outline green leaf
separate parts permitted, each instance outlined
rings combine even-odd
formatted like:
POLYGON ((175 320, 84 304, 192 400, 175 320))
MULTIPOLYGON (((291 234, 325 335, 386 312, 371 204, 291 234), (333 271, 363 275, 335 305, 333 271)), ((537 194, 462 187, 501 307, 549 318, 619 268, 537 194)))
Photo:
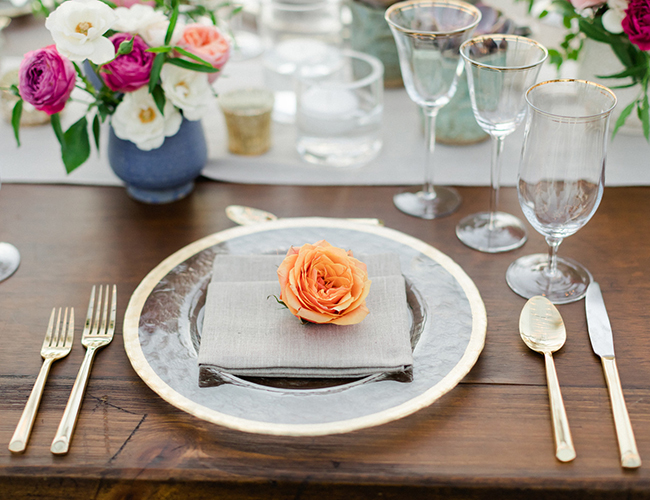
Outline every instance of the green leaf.
POLYGON ((164 110, 166 99, 163 89, 160 85, 156 85, 151 93, 155 103, 160 112, 164 115, 164 110))
POLYGON ((602 23, 597 21, 591 22, 587 18, 580 17, 578 20, 580 31, 584 33, 589 38, 610 45, 621 44, 621 39, 616 35, 614 35, 607 31, 602 25, 602 23))
POLYGON ((166 53, 170 52, 173 48, 172 46, 168 45, 165 45, 157 47, 151 48, 146 49, 145 52, 158 53, 166 53))
POLYGON ((211 67, 213 66, 211 64, 200 57, 186 50, 181 47, 174 47, 174 51, 175 50, 181 54, 186 56, 206 66, 211 67))
POLYGON ((167 62, 182 68, 190 70, 199 72, 212 73, 219 71, 218 69, 213 67, 191 62, 184 59, 176 58, 170 58, 167 62))
POLYGON ((98 114, 95 114, 95 116, 93 120, 93 133, 95 144, 98 152, 100 148, 100 119, 98 114))
POLYGON ((86 117, 84 116, 72 125, 63 135, 63 141, 61 145, 61 151, 62 157, 67 173, 70 173, 86 161, 90 155, 90 146, 88 132, 88 125, 86 117))
POLYGON ((616 78, 636 77, 641 78, 647 74, 648 68, 647 66, 637 66, 633 67, 629 67, 623 71, 615 74, 609 75, 595 75, 599 78, 605 79, 616 78))
POLYGON ((56 113, 51 116, 51 124, 58 142, 63 146, 64 140, 64 134, 61 125, 60 121, 60 117, 58 113, 56 113))
POLYGON ((152 93, 154 88, 158 83, 159 78, 161 70, 166 58, 165 54, 161 53, 156 55, 153 62, 151 71, 150 76, 150 80, 148 85, 150 93, 152 93))
POLYGON ((636 105, 636 101, 634 101, 627 106, 626 106, 619 116, 616 122, 614 129, 612 133, 612 140, 615 136, 620 127, 624 124, 626 120, 629 116, 636 105))
POLYGON ((179 0, 172 0, 172 12, 170 17, 170 21, 165 37, 164 41, 165 45, 169 45, 171 41, 174 30, 178 19, 179 13, 179 0))
POLYGON ((134 35, 129 41, 125 40, 120 43, 116 56, 117 57, 121 55, 129 54, 132 52, 135 39, 134 35))
POLYGON ((22 114, 23 104, 23 100, 19 99, 14 106, 12 113, 12 117, 11 121, 16 141, 18 146, 21 146, 19 135, 20 123, 22 114))

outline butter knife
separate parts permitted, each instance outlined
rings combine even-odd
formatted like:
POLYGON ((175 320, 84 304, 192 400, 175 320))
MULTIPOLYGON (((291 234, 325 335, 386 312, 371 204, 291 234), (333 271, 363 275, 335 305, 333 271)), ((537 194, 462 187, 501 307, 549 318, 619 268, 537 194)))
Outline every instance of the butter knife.
POLYGON ((612 330, 604 302, 600 287, 597 282, 592 282, 587 289, 585 302, 588 330, 593 350, 601 359, 611 401, 613 415, 621 456, 621 465, 625 468, 637 468, 641 466, 641 460, 636 446, 635 439, 624 398, 615 359, 612 330))

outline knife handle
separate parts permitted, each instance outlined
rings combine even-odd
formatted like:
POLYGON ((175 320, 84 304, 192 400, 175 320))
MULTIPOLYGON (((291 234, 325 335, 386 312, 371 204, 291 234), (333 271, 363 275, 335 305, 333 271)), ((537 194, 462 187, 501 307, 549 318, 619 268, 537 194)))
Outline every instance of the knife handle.
POLYGON ((635 439, 624 398, 621 384, 615 360, 612 356, 611 358, 601 357, 606 380, 609 391, 612 409, 619 447, 621 455, 621 465, 625 468, 637 468, 641 466, 641 460, 636 446, 635 439))
POLYGON ((550 405, 556 448, 556 458, 563 462, 569 462, 576 458, 576 454, 572 439, 558 379, 552 355, 549 351, 544 353, 550 405))

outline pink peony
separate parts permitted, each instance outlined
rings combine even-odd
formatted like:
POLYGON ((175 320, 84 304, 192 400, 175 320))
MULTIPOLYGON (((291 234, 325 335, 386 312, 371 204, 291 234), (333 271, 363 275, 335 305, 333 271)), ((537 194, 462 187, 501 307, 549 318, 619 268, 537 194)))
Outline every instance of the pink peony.
POLYGON ((623 30, 633 44, 637 45, 640 49, 646 51, 650 50, 650 2, 647 0, 631 0, 628 7, 625 12, 625 16, 622 22, 622 26, 623 30))
POLYGON ((19 67, 19 91, 22 98, 37 109, 45 112, 50 115, 60 112, 64 107, 75 85, 76 79, 76 73, 73 63, 65 57, 60 55, 54 44, 40 49, 26 53, 19 67))
POLYGON ((607 2, 604 0, 570 0, 573 7, 577 10, 582 10, 588 8, 599 6, 607 2))
POLYGON ((124 54, 119 56, 113 61, 101 67, 100 74, 107 86, 114 91, 123 92, 132 92, 148 84, 155 54, 145 51, 149 48, 142 38, 138 35, 131 35, 127 33, 118 33, 109 38, 115 47, 116 51, 123 41, 128 41, 134 36, 133 50, 128 54, 124 54))
MULTIPOLYGON (((214 67, 218 69, 222 68, 228 60, 230 55, 230 45, 228 41, 215 26, 199 24, 190 24, 185 27, 181 38, 177 45, 208 62, 214 67)), ((209 80, 212 84, 217 78, 218 72, 209 74, 209 80)))

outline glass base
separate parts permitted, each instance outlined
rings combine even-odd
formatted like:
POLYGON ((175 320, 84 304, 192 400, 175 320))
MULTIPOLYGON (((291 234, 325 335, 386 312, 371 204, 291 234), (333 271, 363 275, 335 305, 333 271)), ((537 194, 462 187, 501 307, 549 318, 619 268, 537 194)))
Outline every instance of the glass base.
POLYGON ((506 282, 514 292, 527 299, 539 295, 543 296, 555 304, 564 304, 578 301, 584 297, 588 286, 593 279, 591 273, 585 268, 573 260, 564 258, 557 258, 557 274, 551 278, 545 272, 548 266, 548 254, 534 254, 519 258, 510 265, 506 273, 506 282))
POLYGON ((11 276, 17 269, 20 263, 20 254, 16 247, 8 243, 0 242, 0 282, 11 276))
POLYGON ((464 217, 456 227, 456 233, 461 242, 469 247, 482 252, 491 253, 505 252, 521 247, 527 239, 527 231, 522 222, 515 216, 502 212, 494 212, 493 217, 493 224, 490 228, 490 212, 481 212, 464 217))
POLYGON ((436 186, 433 193, 427 193, 423 191, 408 191, 400 193, 394 196, 393 200, 396 207, 401 211, 409 215, 429 220, 450 215, 459 208, 461 201, 461 197, 455 189, 447 187, 436 186))

